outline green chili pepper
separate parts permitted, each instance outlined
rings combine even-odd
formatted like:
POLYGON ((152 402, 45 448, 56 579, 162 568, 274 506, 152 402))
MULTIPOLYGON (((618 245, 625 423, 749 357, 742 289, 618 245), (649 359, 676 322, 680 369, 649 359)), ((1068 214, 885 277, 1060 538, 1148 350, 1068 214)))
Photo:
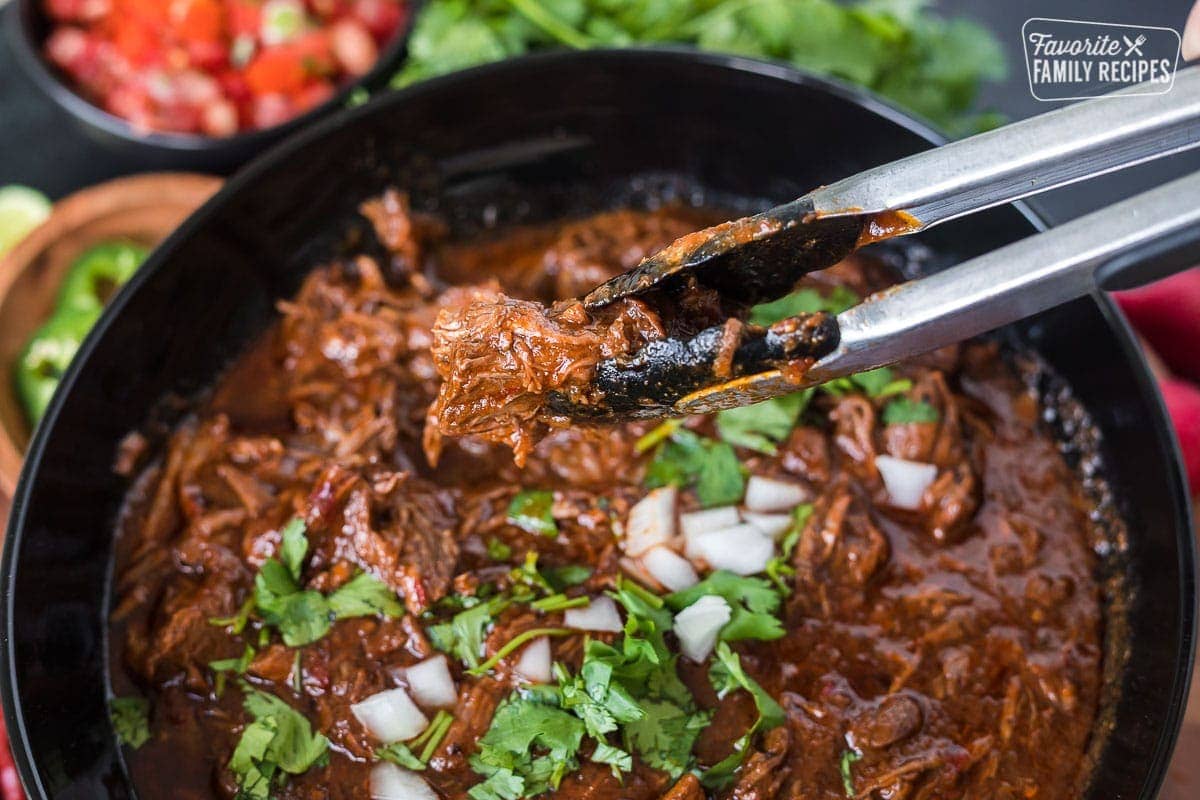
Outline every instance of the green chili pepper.
POLYGON ((99 312, 118 288, 128 281, 147 256, 148 251, 141 246, 119 242, 99 245, 88 250, 75 261, 61 285, 58 296, 56 314, 74 311, 99 312))
POLYGON ((15 365, 14 378, 18 394, 30 421, 36 425, 44 413, 63 375, 87 334, 98 318, 111 295, 130 278, 146 257, 147 251, 140 246, 123 243, 109 243, 96 246, 79 257, 70 269, 59 291, 57 306, 52 316, 32 336, 15 365))
POLYGON ((98 317, 98 312, 69 312, 54 316, 36 331, 17 361, 15 372, 16 387, 28 417, 35 425, 44 413, 64 372, 78 350, 83 339, 98 317))

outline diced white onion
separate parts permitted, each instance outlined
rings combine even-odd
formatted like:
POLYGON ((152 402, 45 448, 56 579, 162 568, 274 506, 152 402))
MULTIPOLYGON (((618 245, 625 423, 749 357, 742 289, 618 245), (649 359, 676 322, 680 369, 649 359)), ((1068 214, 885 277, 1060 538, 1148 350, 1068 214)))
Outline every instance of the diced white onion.
POLYGON ((592 598, 589 606, 567 609, 564 613, 564 623, 567 627, 581 630, 620 633, 623 629, 623 624, 615 604, 613 600, 605 595, 592 598))
POLYGON ((762 572, 774 555, 775 549, 773 540, 761 533, 757 528, 749 523, 695 537, 688 543, 696 558, 703 559, 713 570, 727 570, 740 575, 749 575, 762 572))
POLYGON ((670 543, 676 536, 676 521, 677 489, 673 487, 662 487, 653 490, 630 509, 625 527, 625 536, 623 542, 623 548, 628 555, 635 557, 654 547, 670 543))
POLYGON ((724 506, 683 514, 680 519, 681 531, 685 538, 738 525, 740 520, 737 508, 733 506, 724 506))
POLYGON ((731 608, 721 596, 707 595, 699 598, 691 605, 679 612, 675 617, 673 630, 680 643, 681 652, 693 662, 703 663, 711 653, 715 645, 720 630, 731 619, 731 608))
POLYGON ((791 514, 772 514, 753 512, 747 512, 743 515, 746 522, 754 526, 766 536, 777 539, 791 528, 793 520, 791 514))
POLYGON ((352 713, 376 739, 386 744, 410 739, 420 734, 429 724, 428 720, 403 688, 396 688, 375 694, 358 703, 351 706, 352 713))
POLYGON ((389 762, 382 761, 373 767, 370 776, 370 795, 373 800, 438 800, 438 796, 421 776, 409 770, 389 762))
POLYGON ((664 588, 645 568, 641 559, 635 559, 627 557, 622 557, 617 563, 628 576, 632 577, 644 585, 656 591, 660 591, 664 588))
POLYGON ((928 487, 932 484, 937 475, 937 469, 935 465, 882 455, 878 455, 875 460, 892 504, 900 508, 916 510, 920 508, 923 495, 928 487))
POLYGON ((751 476, 747 482, 744 503, 747 509, 754 512, 774 512, 789 511, 801 503, 808 501, 811 497, 810 493, 805 487, 795 483, 759 476, 751 476))
POLYGON ((698 575, 690 562, 667 547, 656 547, 645 553, 641 559, 643 567, 661 585, 672 591, 680 591, 689 588, 699 582, 698 575))
POLYGON ((405 678, 414 700, 421 706, 428 709, 452 708, 457 702, 457 691, 444 655, 436 655, 406 669, 405 678))
POLYGON ((540 637, 525 645, 518 660, 514 666, 514 671, 522 678, 531 683, 538 684, 546 684, 552 680, 552 656, 550 642, 548 637, 540 637))

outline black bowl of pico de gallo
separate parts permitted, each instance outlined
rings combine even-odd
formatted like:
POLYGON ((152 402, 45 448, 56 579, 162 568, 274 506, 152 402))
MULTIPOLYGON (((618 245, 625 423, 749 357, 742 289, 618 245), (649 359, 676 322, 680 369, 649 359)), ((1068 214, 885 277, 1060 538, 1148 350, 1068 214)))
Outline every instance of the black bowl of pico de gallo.
POLYGON ((233 169, 288 133, 385 85, 404 56, 408 29, 419 0, 16 0, 5 23, 21 63, 40 88, 89 130, 117 149, 132 150, 148 168, 233 169))

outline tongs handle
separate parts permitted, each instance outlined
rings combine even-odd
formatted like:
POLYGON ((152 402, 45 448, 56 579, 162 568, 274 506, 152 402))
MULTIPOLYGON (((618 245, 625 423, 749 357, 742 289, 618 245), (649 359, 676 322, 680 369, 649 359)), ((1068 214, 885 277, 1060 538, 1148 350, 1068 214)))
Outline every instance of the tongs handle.
POLYGON ((1200 144, 1200 65, 1178 71, 1172 89, 1162 94, 1143 94, 1158 88, 1150 84, 1137 85, 1090 101, 1075 104, 854 175, 810 193, 817 215, 822 217, 905 210, 921 223, 906 232, 914 232, 938 223, 1064 185, 1191 148, 1200 144))
POLYGON ((819 382, 833 376, 848 374, 896 362, 1006 325, 1095 291, 1097 284, 1133 286, 1163 275, 1163 269, 1145 269, 1165 264, 1174 272, 1198 263, 1187 260, 1200 253, 1200 176, 1198 172, 931 276, 901 285, 838 316, 842 339, 837 350, 817 363, 805 379, 819 382))

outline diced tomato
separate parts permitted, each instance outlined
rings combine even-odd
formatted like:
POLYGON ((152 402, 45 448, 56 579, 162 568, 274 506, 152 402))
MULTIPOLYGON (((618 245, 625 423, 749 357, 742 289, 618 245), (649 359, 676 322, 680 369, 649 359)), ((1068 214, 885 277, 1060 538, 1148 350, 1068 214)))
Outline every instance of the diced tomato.
POLYGON ((250 62, 245 71, 246 82, 255 95, 288 94, 298 92, 304 85, 308 75, 304 65, 302 55, 295 50, 283 47, 266 50, 260 53, 250 62))
POLYGON ((352 11, 354 18, 363 23, 378 43, 383 43, 391 39, 401 27, 405 18, 405 9, 397 3, 386 0, 354 0, 352 11))
POLYGON ((294 97, 295 108, 300 112, 305 112, 329 100, 335 93, 336 89, 334 85, 327 81, 318 81, 308 86, 294 97))
POLYGON ((362 23, 352 19, 343 19, 333 25, 330 30, 330 34, 333 52, 338 63, 347 74, 360 77, 369 71, 378 58, 378 49, 368 30, 362 23))
POLYGON ((228 14, 228 26, 231 37, 246 36, 257 38, 261 25, 261 15, 262 3, 251 0, 229 0, 227 4, 228 14))
POLYGON ((304 66, 307 74, 311 77, 333 76, 338 71, 330 32, 323 30, 314 30, 303 35, 285 46, 294 52, 304 66))
POLYGON ((163 49, 161 39, 150 26, 133 18, 129 18, 116 25, 112 35, 112 40, 117 50, 133 64, 142 65, 154 63, 163 53, 163 49))
POLYGON ((46 39, 46 55, 89 97, 110 112, 126 118, 138 129, 228 135, 238 129, 271 127, 328 100, 345 80, 367 73, 377 61, 379 49, 399 28, 407 13, 407 0, 302 0, 304 15, 298 34, 273 45, 262 41, 263 0, 41 0, 58 24, 46 39))
POLYGON ((71 22, 93 22, 101 19, 111 12, 111 3, 107 0, 47 0, 46 8, 51 17, 57 20, 71 22))
POLYGON ((221 42, 225 32, 225 11, 219 0, 174 0, 174 30, 181 39, 188 42, 221 42))
POLYGON ((253 104, 252 121, 253 127, 260 129, 269 128, 287 121, 294 116, 293 108, 286 96, 279 94, 267 94, 256 97, 253 104))

